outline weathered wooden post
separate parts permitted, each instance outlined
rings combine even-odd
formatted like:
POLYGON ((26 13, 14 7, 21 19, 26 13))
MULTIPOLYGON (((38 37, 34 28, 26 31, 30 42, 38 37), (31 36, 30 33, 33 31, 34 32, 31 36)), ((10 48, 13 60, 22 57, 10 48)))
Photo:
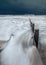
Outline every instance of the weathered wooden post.
POLYGON ((0 48, 0 53, 3 49, 0 48))
POLYGON ((29 19, 30 23, 31 28, 32 26, 32 24, 31 19, 29 19))
POLYGON ((36 44, 37 49, 38 48, 39 36, 39 29, 35 29, 34 35, 34 39, 36 44))
POLYGON ((33 24, 29 18, 31 29, 32 27, 32 31, 34 34, 34 26, 35 28, 34 22, 33 24))
POLYGON ((34 34, 34 29, 35 25, 33 23, 32 25, 32 31, 34 34))

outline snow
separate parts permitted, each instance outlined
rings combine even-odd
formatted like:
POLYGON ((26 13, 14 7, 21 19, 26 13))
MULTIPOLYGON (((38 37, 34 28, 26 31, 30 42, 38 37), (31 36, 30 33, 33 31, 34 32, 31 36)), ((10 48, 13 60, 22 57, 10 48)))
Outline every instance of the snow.
POLYGON ((4 49, 0 54, 2 55, 0 55, 1 57, 1 65, 42 65, 42 62, 38 52, 37 49, 32 47, 33 41, 32 37, 32 33, 29 20, 29 17, 34 24, 35 22, 35 28, 39 28, 40 32, 39 30, 40 34, 40 36, 39 34, 41 44, 44 44, 42 43, 46 44, 45 41, 46 43, 46 21, 45 23, 46 19, 46 16, 20 16, 22 15, 18 16, 14 16, 10 15, 12 16, 8 15, 9 16, 0 16, 0 40, 8 40, 12 33, 14 36, 13 35, 8 43, 6 43, 7 45, 4 49), (37 64, 35 60, 32 60, 36 58, 37 58, 37 62, 37 64), (30 58, 32 62, 29 62, 30 58), (29 56, 32 58, 27 57, 29 56), (29 50, 29 48, 30 49, 30 53, 29 50), (35 52, 36 50, 36 54, 35 52), (30 48, 31 47, 31 50, 30 48), (37 54, 37 57, 36 56, 37 54))

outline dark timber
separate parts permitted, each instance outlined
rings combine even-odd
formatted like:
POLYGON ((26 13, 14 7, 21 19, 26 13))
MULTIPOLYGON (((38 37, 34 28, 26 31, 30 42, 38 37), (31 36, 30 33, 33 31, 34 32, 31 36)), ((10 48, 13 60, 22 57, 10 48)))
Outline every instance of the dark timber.
POLYGON ((31 28, 32 30, 33 36, 34 34, 33 39, 33 45, 36 45, 37 49, 38 48, 38 44, 39 38, 39 29, 35 29, 35 24, 31 22, 31 20, 29 18, 31 28), (35 44, 34 44, 34 43, 35 43, 35 44))
POLYGON ((29 18, 31 29, 32 27, 32 31, 34 34, 34 26, 35 28, 34 22, 33 24, 29 18))
POLYGON ((34 35, 34 39, 36 44, 37 49, 38 48, 38 44, 39 38, 39 29, 35 29, 34 35))

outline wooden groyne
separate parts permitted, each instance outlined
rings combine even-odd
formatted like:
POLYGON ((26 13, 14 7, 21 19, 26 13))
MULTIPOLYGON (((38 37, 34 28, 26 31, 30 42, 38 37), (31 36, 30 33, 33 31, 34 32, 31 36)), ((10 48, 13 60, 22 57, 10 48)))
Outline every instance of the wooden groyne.
POLYGON ((37 49, 38 48, 39 36, 39 29, 35 29, 35 24, 31 22, 31 19, 30 21, 30 25, 32 30, 33 36, 34 34, 33 39, 33 45, 36 45, 37 49))
POLYGON ((32 21, 29 19, 30 22, 30 26, 31 26, 32 32, 33 33, 33 45, 35 45, 39 52, 41 57, 41 58, 44 64, 44 65, 46 65, 46 46, 42 46, 42 45, 40 46, 40 43, 39 43, 39 29, 35 29, 35 24, 34 23, 32 23, 32 21), (42 46, 42 47, 41 46, 42 46))

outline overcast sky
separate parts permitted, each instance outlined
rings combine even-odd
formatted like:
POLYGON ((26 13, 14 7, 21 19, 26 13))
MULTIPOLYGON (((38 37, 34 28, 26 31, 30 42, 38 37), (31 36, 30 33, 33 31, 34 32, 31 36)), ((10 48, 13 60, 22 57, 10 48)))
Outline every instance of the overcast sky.
POLYGON ((0 13, 11 13, 20 14, 18 13, 23 14, 25 14, 32 13, 30 14, 35 13, 37 14, 38 12, 41 13, 46 13, 46 0, 0 0, 0 13))

